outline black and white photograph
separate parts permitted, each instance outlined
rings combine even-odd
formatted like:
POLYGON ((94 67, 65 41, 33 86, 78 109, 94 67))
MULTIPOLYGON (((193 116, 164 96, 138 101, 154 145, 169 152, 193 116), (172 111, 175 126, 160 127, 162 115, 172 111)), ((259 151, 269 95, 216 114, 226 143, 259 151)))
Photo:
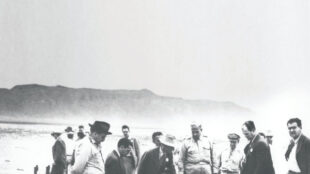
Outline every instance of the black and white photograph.
POLYGON ((205 174, 310 174, 310 1, 303 0, 132 0, 0 0, 0 174, 205 174))

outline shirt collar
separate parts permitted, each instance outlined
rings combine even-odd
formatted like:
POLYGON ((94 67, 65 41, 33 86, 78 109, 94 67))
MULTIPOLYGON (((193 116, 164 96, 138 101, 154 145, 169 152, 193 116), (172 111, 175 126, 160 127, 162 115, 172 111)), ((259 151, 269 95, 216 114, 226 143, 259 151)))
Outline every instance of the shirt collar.
POLYGON ((101 143, 97 144, 96 145, 96 141, 92 138, 94 137, 90 136, 89 137, 90 142, 96 146, 96 147, 101 148, 101 143))
POLYGON ((250 142, 251 143, 255 140, 258 135, 257 133, 250 142))
POLYGON ((164 154, 161 147, 159 147, 159 157, 160 157, 164 154))
POLYGON ((119 154, 118 150, 115 150, 115 151, 119 157, 121 157, 120 152, 119 154))
POLYGON ((291 139, 293 140, 295 144, 297 144, 301 136, 301 133, 298 138, 295 140, 296 139, 291 139))

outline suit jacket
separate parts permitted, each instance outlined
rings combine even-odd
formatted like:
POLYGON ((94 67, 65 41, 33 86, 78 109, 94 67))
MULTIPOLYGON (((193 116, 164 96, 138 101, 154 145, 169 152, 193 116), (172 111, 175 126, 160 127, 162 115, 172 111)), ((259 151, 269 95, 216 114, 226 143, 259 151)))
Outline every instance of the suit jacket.
POLYGON ((110 153, 106 159, 105 166, 105 170, 106 174, 126 174, 125 170, 120 158, 119 154, 114 150, 112 153, 110 153))
POLYGON ((136 138, 130 138, 131 142, 133 143, 133 147, 136 158, 135 165, 136 167, 138 165, 140 158, 140 147, 138 142, 136 138))
POLYGON ((259 135, 258 135, 245 147, 244 152, 246 157, 245 158, 245 163, 243 164, 241 174, 275 174, 269 146, 268 145, 266 141, 259 135))
MULTIPOLYGON (((302 134, 299 139, 297 144, 296 153, 296 157, 297 163, 301 171, 301 174, 310 174, 310 139, 305 136, 302 134)), ((286 152, 285 156, 287 160, 290 158, 290 154, 291 150, 292 147, 289 147, 286 152)))
POLYGON ((66 147, 64 141, 60 138, 58 138, 55 142, 52 148, 52 149, 54 164, 53 164, 51 173, 54 174, 63 174, 66 167, 66 147))
POLYGON ((176 174, 176 173, 173 161, 173 157, 172 153, 167 153, 164 159, 160 161, 159 156, 159 147, 156 148, 151 150, 144 153, 142 157, 140 162, 137 174, 176 174))

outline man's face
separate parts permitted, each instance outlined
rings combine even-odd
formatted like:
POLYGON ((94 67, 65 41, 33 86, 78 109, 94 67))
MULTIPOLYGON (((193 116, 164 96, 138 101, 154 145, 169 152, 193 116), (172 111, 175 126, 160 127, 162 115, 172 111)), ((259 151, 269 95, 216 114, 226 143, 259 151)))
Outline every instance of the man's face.
POLYGON ((158 148, 160 145, 160 139, 159 141, 160 135, 156 136, 155 136, 153 140, 153 142, 158 148))
POLYGON ((129 129, 127 128, 123 129, 122 130, 123 134, 125 138, 128 138, 129 136, 129 129))
POLYGON ((174 147, 167 146, 163 144, 160 144, 161 148, 164 153, 170 153, 174 151, 174 147))
POLYGON ((68 139, 73 139, 74 135, 74 134, 70 132, 70 133, 67 134, 68 139))
POLYGON ((235 149, 239 141, 237 140, 231 140, 233 139, 229 140, 230 142, 230 147, 233 151, 235 149))
POLYGON ((118 150, 121 156, 124 156, 129 155, 127 154, 131 151, 132 147, 131 146, 127 147, 123 146, 125 145, 120 145, 122 146, 118 147, 118 150))
POLYGON ((250 141, 254 138, 255 135, 254 132, 249 131, 245 125, 242 126, 242 131, 245 137, 250 141))
POLYGON ((288 126, 289 134, 293 139, 296 139, 300 136, 302 128, 301 130, 300 126, 299 128, 296 122, 292 122, 294 123, 288 123, 287 128, 288 126))
POLYGON ((192 133, 192 136, 195 141, 196 141, 200 138, 201 134, 201 129, 197 128, 193 128, 191 129, 192 133))
POLYGON ((96 143, 98 144, 104 141, 106 137, 107 134, 105 133, 99 133, 95 132, 94 135, 94 137, 93 137, 96 143))

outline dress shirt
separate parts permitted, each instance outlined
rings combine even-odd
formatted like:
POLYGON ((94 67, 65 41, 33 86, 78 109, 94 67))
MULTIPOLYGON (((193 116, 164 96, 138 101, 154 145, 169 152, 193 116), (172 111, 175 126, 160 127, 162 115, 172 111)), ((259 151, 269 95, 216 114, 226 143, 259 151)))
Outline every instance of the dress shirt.
POLYGON ((295 140, 293 140, 294 144, 294 145, 291 151, 290 156, 288 160, 288 170, 290 171, 297 172, 297 173, 301 172, 296 159, 296 152, 298 144, 298 139, 299 141, 300 136, 295 140))

